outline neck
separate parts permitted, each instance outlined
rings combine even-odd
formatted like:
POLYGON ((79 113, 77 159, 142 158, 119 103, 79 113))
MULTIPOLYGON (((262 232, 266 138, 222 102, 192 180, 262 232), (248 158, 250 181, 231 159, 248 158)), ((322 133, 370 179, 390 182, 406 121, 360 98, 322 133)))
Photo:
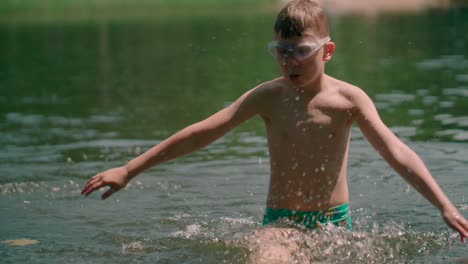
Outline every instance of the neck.
POLYGON ((315 78, 305 85, 301 87, 299 87, 296 89, 306 96, 311 97, 313 97, 321 91, 323 87, 324 81, 325 83, 326 76, 323 72, 322 74, 320 74, 315 78))

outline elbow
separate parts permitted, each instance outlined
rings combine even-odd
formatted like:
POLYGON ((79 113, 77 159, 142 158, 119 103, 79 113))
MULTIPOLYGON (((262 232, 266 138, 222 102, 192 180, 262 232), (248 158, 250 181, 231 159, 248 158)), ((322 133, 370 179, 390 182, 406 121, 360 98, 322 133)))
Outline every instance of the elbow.
POLYGON ((418 155, 409 147, 405 144, 401 142, 397 144, 392 145, 389 151, 388 158, 386 159, 390 166, 391 166, 398 172, 402 175, 406 175, 412 171, 412 167, 420 162, 418 155))
POLYGON ((404 164, 409 161, 411 157, 412 157, 414 152, 406 145, 400 142, 399 143, 392 146, 392 150, 391 150, 393 158, 395 163, 402 164, 404 164))
POLYGON ((190 149, 194 150, 202 148, 206 145, 207 145, 206 140, 204 136, 204 131, 197 125, 199 124, 193 124, 187 132, 188 133, 184 136, 188 139, 186 142, 190 147, 190 149))

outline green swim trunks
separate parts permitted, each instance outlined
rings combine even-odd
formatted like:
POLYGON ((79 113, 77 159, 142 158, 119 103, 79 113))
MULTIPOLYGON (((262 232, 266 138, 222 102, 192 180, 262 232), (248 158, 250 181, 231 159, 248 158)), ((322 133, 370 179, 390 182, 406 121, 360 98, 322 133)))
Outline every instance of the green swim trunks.
POLYGON ((280 219, 288 219, 294 222, 307 228, 313 229, 318 227, 329 222, 337 226, 344 227, 351 231, 352 227, 351 222, 349 214, 349 207, 348 203, 346 203, 341 205, 330 208, 324 211, 310 211, 306 212, 300 211, 295 211, 287 209, 278 209, 266 208, 265 214, 263 220, 263 225, 267 225, 280 219))

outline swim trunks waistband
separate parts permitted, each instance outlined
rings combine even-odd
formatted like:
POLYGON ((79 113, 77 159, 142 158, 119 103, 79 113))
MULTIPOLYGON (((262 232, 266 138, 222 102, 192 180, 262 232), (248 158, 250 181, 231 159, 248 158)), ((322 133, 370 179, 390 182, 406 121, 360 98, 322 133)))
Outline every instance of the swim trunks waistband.
POLYGON ((349 214, 349 205, 350 204, 346 203, 341 205, 330 208, 326 210, 318 211, 295 211, 287 209, 278 209, 266 208, 265 213, 262 224, 265 225, 275 222, 281 219, 286 219, 291 221, 304 227, 313 229, 318 227, 329 222, 337 226, 345 227, 350 231, 352 227, 351 222, 349 214))

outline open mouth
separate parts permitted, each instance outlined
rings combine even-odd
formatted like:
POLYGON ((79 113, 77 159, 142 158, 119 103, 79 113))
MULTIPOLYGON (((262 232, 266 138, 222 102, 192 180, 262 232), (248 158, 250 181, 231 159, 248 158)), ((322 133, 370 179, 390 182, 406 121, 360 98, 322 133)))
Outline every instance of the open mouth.
POLYGON ((289 74, 288 76, 291 80, 295 80, 295 79, 299 78, 300 75, 298 74, 289 74))

